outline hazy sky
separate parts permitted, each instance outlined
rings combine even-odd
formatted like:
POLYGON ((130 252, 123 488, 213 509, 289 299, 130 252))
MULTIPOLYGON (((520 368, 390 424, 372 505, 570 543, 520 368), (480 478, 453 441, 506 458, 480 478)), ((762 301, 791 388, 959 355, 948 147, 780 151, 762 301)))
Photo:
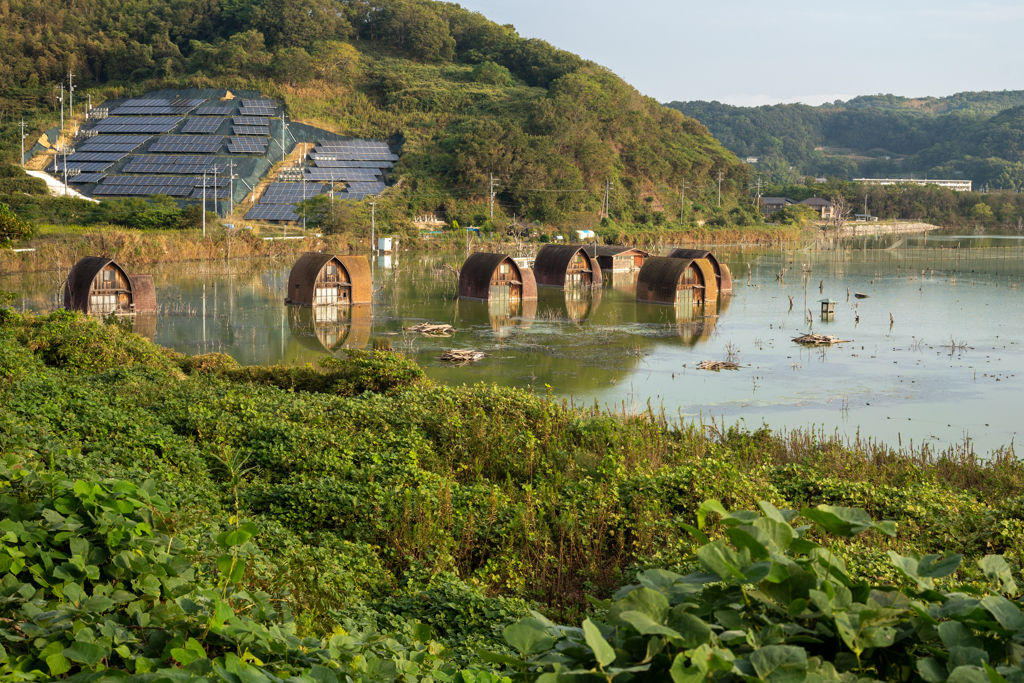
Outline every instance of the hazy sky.
POLYGON ((714 100, 743 106, 796 101, 814 104, 868 94, 889 93, 908 96, 947 95, 966 90, 1024 90, 1024 51, 1020 46, 1024 23, 1024 2, 1003 0, 980 2, 941 0, 857 0, 842 2, 791 0, 706 0, 698 3, 681 0, 571 0, 457 0, 464 6, 502 24, 513 24, 523 37, 539 38, 608 67, 644 93, 661 101, 714 100))

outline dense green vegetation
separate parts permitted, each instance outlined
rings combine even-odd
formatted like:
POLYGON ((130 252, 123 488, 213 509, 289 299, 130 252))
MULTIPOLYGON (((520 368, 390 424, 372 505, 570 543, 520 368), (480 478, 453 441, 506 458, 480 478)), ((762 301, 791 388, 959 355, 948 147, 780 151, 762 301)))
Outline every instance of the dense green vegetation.
POLYGON ((6 162, 18 159, 21 116, 31 125, 32 139, 58 120, 57 88, 71 70, 77 77, 76 101, 139 94, 151 89, 179 86, 249 88, 286 101, 291 117, 345 134, 388 139, 403 149, 393 177, 402 188, 381 203, 382 224, 400 227, 424 212, 438 212, 465 225, 487 221, 490 175, 497 179, 497 215, 549 222, 597 222, 607 180, 612 182, 611 215, 626 221, 676 205, 680 183, 689 183, 692 198, 710 198, 714 179, 723 171, 727 210, 746 188, 747 170, 698 123, 643 96, 608 70, 538 40, 520 38, 511 26, 500 26, 457 5, 423 0, 390 0, 372 5, 357 0, 313 2, 309 0, 147 0, 140 2, 86 3, 72 11, 48 0, 7 0, 0 10, 6 20, 0 41, 0 154, 6 162))
POLYGON ((799 175, 835 176, 847 180, 857 177, 896 177, 912 173, 935 178, 966 178, 994 189, 1020 189, 1024 184, 1024 90, 987 93, 962 93, 944 98, 907 98, 879 95, 814 107, 798 104, 752 107, 737 107, 714 102, 674 102, 668 105, 704 123, 721 143, 741 157, 759 156, 756 169, 774 183, 794 182, 799 175))
POLYGON ((822 435, 671 425, 659 414, 619 415, 575 409, 525 391, 488 386, 450 387, 429 383, 415 365, 388 351, 356 352, 319 367, 240 367, 224 355, 182 357, 113 326, 64 311, 38 318, 0 310, 0 559, 1 675, 13 681, 81 673, 81 680, 105 680, 102 668, 158 679, 272 680, 302 675, 314 681, 414 679, 488 681, 477 672, 495 668, 531 681, 540 673, 596 668, 595 680, 643 679, 804 681, 807 671, 824 680, 969 680, 989 665, 1008 681, 1018 681, 1020 627, 1012 604, 991 596, 1015 595, 1024 538, 1024 465, 1005 452, 985 462, 961 451, 940 457, 894 453, 876 442, 844 444, 822 435), (548 620, 584 621, 584 630, 555 628, 548 620), (791 509, 818 526, 793 528, 791 509), (866 516, 893 521, 873 526, 866 516))

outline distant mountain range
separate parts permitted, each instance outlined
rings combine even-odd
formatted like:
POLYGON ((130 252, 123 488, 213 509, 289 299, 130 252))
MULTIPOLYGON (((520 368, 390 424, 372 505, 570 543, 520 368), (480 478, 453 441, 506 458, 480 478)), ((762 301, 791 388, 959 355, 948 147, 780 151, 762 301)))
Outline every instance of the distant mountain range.
POLYGON ((794 182, 800 175, 835 176, 848 180, 857 177, 897 177, 911 174, 932 177, 965 178, 973 180, 976 187, 987 185, 994 189, 1021 189, 1024 185, 1024 91, 966 92, 944 97, 911 98, 892 95, 862 96, 819 106, 788 104, 754 107, 740 107, 705 101, 673 102, 666 105, 702 122, 724 146, 742 158, 758 157, 754 168, 775 183, 794 182))

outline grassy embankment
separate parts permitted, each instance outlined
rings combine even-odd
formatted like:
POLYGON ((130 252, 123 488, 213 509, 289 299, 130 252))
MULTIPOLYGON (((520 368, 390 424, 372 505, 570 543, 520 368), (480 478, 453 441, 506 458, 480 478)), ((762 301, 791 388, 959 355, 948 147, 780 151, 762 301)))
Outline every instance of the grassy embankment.
POLYGON ((899 580, 884 555, 885 550, 965 553, 1003 552, 1016 563, 1024 540, 1024 465, 1007 451, 987 460, 955 448, 943 453, 897 450, 867 439, 849 443, 826 433, 750 431, 708 424, 680 426, 655 413, 628 416, 573 409, 543 396, 495 386, 447 387, 424 380, 420 370, 397 354, 365 352, 326 367, 239 367, 223 356, 183 357, 112 327, 64 311, 37 319, 6 312, 0 338, 4 452, 73 477, 110 477, 140 482, 151 479, 174 509, 168 521, 187 544, 198 546, 223 529, 233 504, 225 495, 224 459, 237 456, 248 462, 239 490, 240 513, 260 525, 259 561, 248 582, 283 591, 310 633, 329 633, 344 616, 379 621, 410 617, 428 621, 455 647, 491 637, 493 624, 534 604, 553 615, 570 616, 587 609, 585 594, 606 595, 644 566, 692 566, 691 540, 678 524, 691 521, 702 500, 716 497, 730 507, 749 507, 764 499, 784 508, 823 503, 862 507, 876 517, 897 520, 898 536, 849 542, 824 539, 857 575, 899 580))

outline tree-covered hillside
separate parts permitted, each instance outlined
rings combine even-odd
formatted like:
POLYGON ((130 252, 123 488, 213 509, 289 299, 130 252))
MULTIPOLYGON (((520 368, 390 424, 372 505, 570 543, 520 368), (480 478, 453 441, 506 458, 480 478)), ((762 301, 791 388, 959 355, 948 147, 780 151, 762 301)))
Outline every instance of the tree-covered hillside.
POLYGON ((757 170, 776 182, 791 182, 801 174, 831 175, 846 179, 857 177, 893 177, 913 173, 932 177, 967 178, 992 188, 1017 189, 1024 185, 1024 90, 987 93, 961 93, 945 98, 907 98, 890 95, 865 96, 815 107, 798 104, 751 107, 737 107, 714 102, 673 102, 669 106, 706 124, 724 146, 741 156, 758 156, 757 170))
POLYGON ((0 153, 9 162, 19 157, 18 123, 23 115, 31 125, 32 140, 59 119, 59 84, 75 73, 76 101, 134 94, 161 87, 186 86, 250 88, 284 99, 293 119, 320 125, 342 134, 383 138, 402 145, 403 157, 394 174, 401 188, 400 215, 442 209, 459 220, 477 222, 485 217, 491 173, 497 181, 497 213, 545 221, 597 220, 609 179, 612 216, 632 220, 636 214, 676 204, 680 183, 689 183, 694 198, 711 191, 712 181, 723 170, 727 199, 746 189, 746 169, 698 123, 644 96, 604 68, 538 40, 521 38, 512 26, 501 26, 457 5, 423 0, 388 0, 373 4, 356 0, 86 0, 72 4, 50 0, 3 0, 0 4, 0 153))

